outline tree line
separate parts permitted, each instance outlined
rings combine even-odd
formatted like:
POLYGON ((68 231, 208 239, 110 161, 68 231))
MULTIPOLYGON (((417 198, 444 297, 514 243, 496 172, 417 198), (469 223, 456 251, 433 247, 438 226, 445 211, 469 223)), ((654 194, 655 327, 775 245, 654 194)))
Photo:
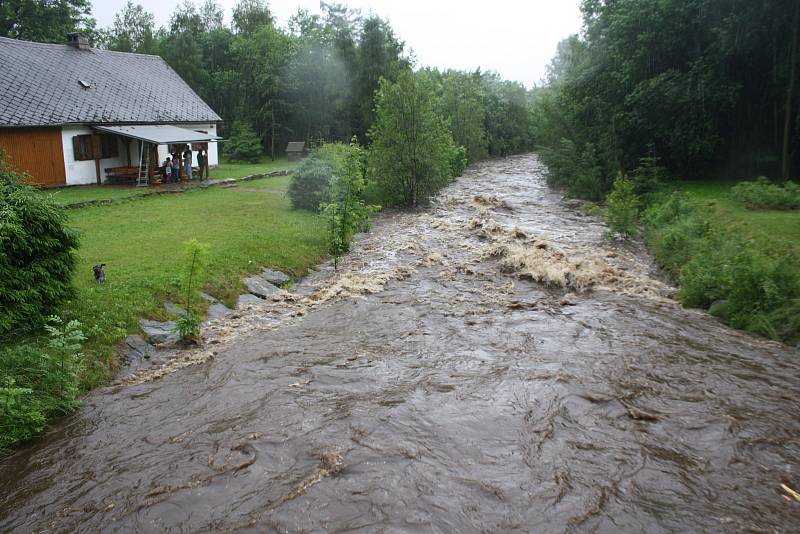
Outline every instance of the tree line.
MULTIPOLYGON (((154 15, 130 0, 116 15, 112 26, 99 29, 91 16, 91 0, 9 0, 0 6, 0 35, 29 40, 61 43, 67 31, 80 30, 88 35, 93 46, 118 51, 160 55, 224 120, 221 131, 226 137, 239 134, 255 136, 265 153, 281 152, 288 141, 307 141, 313 145, 330 141, 349 142, 354 134, 362 145, 369 142, 367 133, 375 121, 374 96, 382 79, 395 82, 402 73, 414 70, 413 60, 404 54, 405 46, 388 21, 372 14, 366 15, 340 4, 321 1, 319 14, 299 9, 284 28, 277 24, 266 0, 240 0, 234 7, 228 24, 223 10, 215 0, 204 0, 199 4, 186 0, 177 5, 165 26, 157 26, 154 15)), ((466 148, 470 161, 532 149, 532 93, 519 83, 502 80, 496 73, 425 70, 437 99, 438 110, 445 118, 456 142, 466 148)))
POLYGON ((798 101, 798 28, 800 24, 800 3, 795 0, 616 0, 582 0, 583 27, 580 33, 561 42, 548 70, 548 85, 536 94, 536 137, 546 159, 556 167, 568 160, 580 162, 579 169, 570 171, 564 180, 579 197, 599 198, 610 189, 616 174, 636 169, 642 157, 655 158, 671 173, 680 177, 723 176, 742 179, 764 174, 782 182, 798 172, 797 148, 800 143, 800 108, 798 101))

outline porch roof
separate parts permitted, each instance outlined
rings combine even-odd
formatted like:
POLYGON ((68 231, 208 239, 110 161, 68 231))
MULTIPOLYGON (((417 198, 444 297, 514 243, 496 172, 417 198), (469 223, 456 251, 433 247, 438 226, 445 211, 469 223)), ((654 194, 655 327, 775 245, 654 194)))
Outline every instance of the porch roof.
POLYGON ((93 126, 97 130, 160 145, 170 144, 204 142, 211 141, 218 141, 223 138, 212 134, 199 132, 171 125, 146 125, 105 126, 93 126))

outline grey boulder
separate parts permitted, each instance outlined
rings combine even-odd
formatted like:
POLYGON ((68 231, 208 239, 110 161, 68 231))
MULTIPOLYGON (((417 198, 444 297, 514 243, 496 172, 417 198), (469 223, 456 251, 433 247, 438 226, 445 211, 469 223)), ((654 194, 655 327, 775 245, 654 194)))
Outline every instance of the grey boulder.
POLYGON ((175 343, 180 339, 175 330, 176 323, 173 321, 162 322, 142 319, 139 324, 145 336, 149 342, 154 345, 161 344, 168 344, 175 343))
POLYGON ((264 279, 268 282, 277 286, 281 286, 291 280, 291 278, 283 272, 266 269, 259 276, 264 279))
POLYGON ((278 294, 282 292, 282 290, 266 280, 258 276, 252 276, 254 277, 245 278, 244 281, 250 292, 255 295, 262 298, 267 298, 278 294))

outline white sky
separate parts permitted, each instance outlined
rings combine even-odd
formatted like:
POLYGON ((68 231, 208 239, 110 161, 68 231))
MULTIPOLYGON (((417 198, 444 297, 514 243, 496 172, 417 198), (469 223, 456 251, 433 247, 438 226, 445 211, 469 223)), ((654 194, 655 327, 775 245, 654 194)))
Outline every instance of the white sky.
MULTIPOLYGON (((497 70, 503 78, 522 82, 529 87, 544 78, 546 66, 554 54, 558 41, 580 30, 581 16, 578 8, 579 0, 495 0, 487 2, 477 2, 466 0, 339 0, 351 7, 361 9, 363 14, 371 12, 388 19, 396 33, 406 44, 406 53, 413 49, 418 66, 432 66, 441 68, 497 70)), ((319 0, 272 0, 270 6, 279 24, 285 27, 287 21, 300 7, 319 13, 319 0)), ((110 26, 117 11, 124 5, 126 0, 93 0, 93 15, 101 27, 110 26)), ((165 25, 178 0, 133 0, 154 14, 158 25, 165 25)), ((226 11, 226 24, 230 22, 230 12, 237 0, 217 0, 226 11)))

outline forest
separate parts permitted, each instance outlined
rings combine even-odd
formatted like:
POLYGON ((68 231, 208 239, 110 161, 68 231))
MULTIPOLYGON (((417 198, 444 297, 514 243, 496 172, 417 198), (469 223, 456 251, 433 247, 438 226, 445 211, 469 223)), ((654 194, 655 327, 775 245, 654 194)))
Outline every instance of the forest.
POLYGON ((572 158, 581 159, 596 176, 571 179, 573 190, 582 197, 597 198, 610 189, 615 173, 633 171, 642 157, 656 157, 667 170, 680 179, 711 177, 746 180, 762 174, 783 182, 798 174, 797 154, 800 113, 797 101, 798 15, 800 3, 792 0, 747 1, 743 0, 583 0, 582 5, 583 31, 561 42, 549 68, 547 88, 537 93, 537 144, 554 149, 561 145, 570 149, 572 158))

